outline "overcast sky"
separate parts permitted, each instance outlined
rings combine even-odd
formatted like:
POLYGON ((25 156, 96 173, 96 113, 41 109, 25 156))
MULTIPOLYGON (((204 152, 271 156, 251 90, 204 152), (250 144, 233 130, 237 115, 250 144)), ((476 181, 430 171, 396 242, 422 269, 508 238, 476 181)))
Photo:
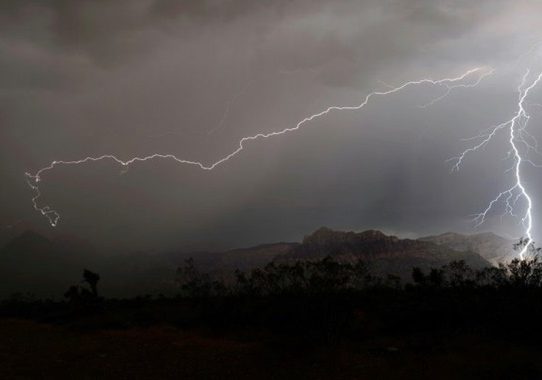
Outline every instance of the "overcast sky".
MULTIPOLYGON (((34 172, 54 160, 71 160, 111 153, 122 159, 155 153, 170 153, 182 158, 210 163, 235 150, 241 137, 284 129, 331 105, 357 105, 370 92, 416 79, 454 77, 475 66, 491 66, 497 70, 476 88, 460 88, 429 108, 418 107, 443 94, 445 88, 425 85, 412 87, 391 96, 374 98, 363 110, 331 113, 288 135, 247 143, 244 151, 226 164, 209 172, 159 159, 132 166, 126 171, 109 161, 53 169, 43 176, 41 205, 49 204, 63 216, 56 231, 84 237, 101 246, 122 250, 185 248, 190 249, 217 249, 265 242, 296 240, 320 226, 357 230, 376 228, 406 237, 449 231, 470 232, 489 230, 515 237, 523 233, 515 218, 501 218, 499 207, 485 225, 474 231, 470 216, 484 208, 493 197, 512 183, 505 135, 467 159, 459 173, 451 173, 449 159, 471 144, 463 139, 510 118, 517 109, 517 87, 527 67, 540 71, 540 51, 532 47, 542 40, 542 1, 445 1, 433 0, 309 1, 191 1, 3 1, 0 8, 0 222, 4 231, 16 223, 42 230, 50 229, 47 220, 32 209, 32 192, 25 182, 24 171, 34 172)), ((525 165, 526 186, 534 196, 535 236, 542 225, 542 172, 525 165)), ((531 134, 541 136, 542 109, 531 103, 542 103, 542 89, 530 94, 531 134)))

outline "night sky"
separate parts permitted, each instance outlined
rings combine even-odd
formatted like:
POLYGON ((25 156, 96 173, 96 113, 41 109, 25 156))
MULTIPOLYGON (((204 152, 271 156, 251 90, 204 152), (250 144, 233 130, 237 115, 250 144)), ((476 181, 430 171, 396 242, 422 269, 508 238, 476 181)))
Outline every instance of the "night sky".
MULTIPOLYGON (((18 224, 44 231, 52 230, 46 219, 33 209, 25 172, 35 172, 52 161, 113 154, 123 159, 155 153, 169 154, 210 164, 235 150, 241 137, 292 127, 303 118, 334 105, 358 105, 370 91, 386 89, 414 79, 455 77, 474 67, 493 67, 496 72, 474 88, 459 88, 428 108, 419 107, 444 94, 443 86, 418 85, 386 97, 374 97, 363 110, 330 113, 305 125, 303 129, 286 135, 247 143, 244 152, 211 172, 165 160, 151 160, 124 169, 110 161, 56 167, 42 177, 40 205, 50 205, 62 215, 55 233, 77 235, 100 247, 113 250, 218 249, 276 241, 293 241, 321 226, 357 230, 373 228, 407 237, 451 231, 466 232, 493 231, 512 238, 523 234, 517 218, 499 218, 504 209, 499 205, 485 224, 474 230, 470 218, 512 183, 506 133, 466 159, 460 171, 452 173, 449 159, 470 146, 466 139, 510 118, 517 110, 517 88, 526 70, 542 71, 542 1, 445 1, 441 0, 347 1, 150 1, 5 1, 0 3, 0 227, 5 231, 18 224)), ((522 168, 526 186, 533 196, 534 236, 540 237, 542 170, 528 165, 522 168)), ((532 92, 527 103, 532 116, 528 132, 542 139, 542 88, 532 92)), ((542 158, 532 155, 532 160, 542 164, 542 158)))

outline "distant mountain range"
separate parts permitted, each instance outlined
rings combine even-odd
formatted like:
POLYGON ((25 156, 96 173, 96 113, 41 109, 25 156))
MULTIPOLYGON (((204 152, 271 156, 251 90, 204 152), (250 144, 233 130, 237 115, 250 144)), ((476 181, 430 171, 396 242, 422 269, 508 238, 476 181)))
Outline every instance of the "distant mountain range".
POLYGON ((105 294, 111 296, 126 296, 150 293, 170 293, 175 291, 174 284, 175 270, 189 257, 193 257, 200 270, 220 275, 232 272, 236 269, 247 270, 263 266, 272 261, 281 262, 290 262, 298 260, 316 260, 329 255, 340 261, 352 261, 360 259, 366 261, 376 274, 394 274, 409 280, 413 265, 423 268, 438 267, 456 260, 463 260, 472 267, 479 268, 513 258, 513 242, 491 233, 468 235, 449 233, 417 239, 402 239, 374 230, 359 232, 334 231, 324 227, 305 237, 301 243, 282 242, 220 252, 200 252, 136 253, 121 255, 103 255, 95 251, 90 244, 73 237, 59 237, 49 239, 33 231, 27 231, 9 241, 0 252, 0 298, 16 292, 33 293, 41 297, 46 296, 61 297, 69 285, 78 283, 83 269, 88 268, 101 274, 102 278, 100 285, 105 294))
POLYGON ((450 232, 439 235, 424 237, 417 240, 431 242, 458 251, 468 251, 477 253, 485 259, 495 265, 501 262, 507 262, 518 256, 513 247, 514 241, 502 237, 492 233, 483 233, 471 235, 464 235, 450 232))
POLYGON ((492 265, 478 253, 469 250, 461 251, 452 249, 445 245, 441 245, 425 240, 403 239, 393 236, 389 236, 379 231, 370 230, 359 233, 336 231, 324 227, 305 237, 300 245, 293 247, 291 251, 282 256, 278 260, 303 260, 321 258, 329 255, 340 261, 354 261, 360 259, 368 263, 373 272, 380 274, 393 274, 408 279, 414 266, 426 269, 433 267, 439 267, 452 261, 463 260, 474 269, 492 265))

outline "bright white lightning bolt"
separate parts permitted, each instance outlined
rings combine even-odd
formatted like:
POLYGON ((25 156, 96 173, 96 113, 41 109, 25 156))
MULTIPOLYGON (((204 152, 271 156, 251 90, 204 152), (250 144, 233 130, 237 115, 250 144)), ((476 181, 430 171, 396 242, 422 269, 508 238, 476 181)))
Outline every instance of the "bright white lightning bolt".
POLYGON ((458 171, 466 156, 485 147, 500 131, 508 131, 510 148, 507 158, 512 158, 514 162, 513 166, 505 172, 514 171, 514 182, 512 186, 501 192, 490 202, 486 208, 474 217, 475 226, 479 226, 485 222, 489 212, 500 202, 504 202, 505 210, 503 216, 507 215, 516 216, 514 212, 517 202, 522 198, 526 204, 524 212, 520 217, 525 230, 525 239, 524 244, 519 254, 520 259, 524 260, 527 252, 533 244, 532 229, 533 225, 532 208, 532 199, 525 187, 521 173, 522 163, 528 163, 540 167, 522 154, 518 144, 523 144, 527 150, 540 154, 537 141, 526 129, 531 115, 527 112, 525 103, 529 94, 542 80, 542 71, 527 85, 531 73, 529 69, 522 79, 517 89, 518 95, 517 111, 512 118, 498 125, 494 126, 477 136, 468 140, 481 139, 479 143, 467 149, 457 156, 450 159, 453 163, 453 169, 458 171))
POLYGON ((331 106, 320 112, 311 115, 298 122, 295 126, 274 132, 256 134, 252 136, 244 137, 239 141, 238 146, 235 150, 211 164, 207 164, 197 161, 183 159, 171 154, 161 154, 157 153, 142 157, 134 157, 128 160, 122 160, 114 155, 110 154, 94 157, 87 157, 77 160, 70 161, 58 160, 53 161, 47 166, 40 169, 33 174, 26 172, 27 183, 34 192, 32 202, 35 209, 48 219, 51 226, 56 227, 60 219, 60 214, 49 206, 39 206, 38 201, 41 195, 39 185, 45 173, 60 165, 77 165, 104 160, 111 160, 123 167, 127 167, 135 163, 156 159, 170 159, 180 164, 195 166, 203 170, 210 171, 239 154, 244 149, 245 143, 260 139, 265 139, 293 132, 301 128, 313 120, 328 114, 332 111, 352 111, 359 110, 366 106, 372 97, 390 95, 398 92, 410 86, 426 84, 440 86, 446 89, 445 93, 423 107, 439 101, 450 93, 455 88, 468 88, 476 86, 487 76, 493 74, 493 69, 488 67, 478 67, 467 71, 460 76, 436 80, 430 79, 424 79, 406 82, 398 86, 385 91, 377 91, 369 93, 359 105, 349 106, 331 106), (464 83, 467 79, 477 73, 476 81, 470 83, 464 83))

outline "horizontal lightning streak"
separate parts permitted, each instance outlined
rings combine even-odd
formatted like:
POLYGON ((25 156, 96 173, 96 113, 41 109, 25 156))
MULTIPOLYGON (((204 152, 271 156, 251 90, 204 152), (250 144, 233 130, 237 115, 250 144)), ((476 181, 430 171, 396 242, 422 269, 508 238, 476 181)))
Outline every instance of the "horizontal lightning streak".
POLYGON ((450 94, 452 90, 459 88, 472 88, 478 86, 485 77, 490 75, 494 73, 494 69, 490 69, 485 72, 477 78, 477 80, 472 83, 468 84, 461 83, 459 84, 448 84, 444 84, 446 91, 440 96, 423 105, 419 106, 421 108, 426 108, 432 106, 445 98, 450 94))
POLYGON ((33 174, 26 172, 27 183, 34 192, 32 200, 34 209, 47 218, 52 227, 56 227, 60 219, 60 214, 49 206, 39 206, 38 201, 41 196, 39 185, 45 173, 60 165, 77 165, 104 160, 110 160, 126 168, 135 163, 156 159, 170 159, 180 164, 195 166, 203 170, 210 171, 239 154, 245 148, 245 143, 261 139, 266 139, 296 131, 308 123, 333 111, 352 111, 359 110, 366 106, 373 97, 391 95, 411 86, 426 84, 444 86, 447 90, 444 96, 440 96, 437 101, 449 94, 454 88, 469 88, 478 85, 482 79, 493 73, 493 69, 488 67, 478 67, 469 70, 459 76, 437 80, 429 79, 423 79, 415 81, 410 81, 386 91, 377 91, 369 93, 359 105, 349 106, 330 106, 322 111, 309 116, 298 122, 295 126, 278 131, 266 133, 261 133, 251 136, 243 137, 239 142, 237 148, 227 155, 210 164, 180 158, 172 154, 161 154, 157 153, 142 157, 134 157, 128 160, 123 160, 112 154, 107 154, 95 157, 86 157, 82 159, 69 161, 61 160, 54 160, 49 165, 42 168, 33 174), (478 78, 474 83, 466 84, 462 82, 474 74, 479 74, 478 78))

